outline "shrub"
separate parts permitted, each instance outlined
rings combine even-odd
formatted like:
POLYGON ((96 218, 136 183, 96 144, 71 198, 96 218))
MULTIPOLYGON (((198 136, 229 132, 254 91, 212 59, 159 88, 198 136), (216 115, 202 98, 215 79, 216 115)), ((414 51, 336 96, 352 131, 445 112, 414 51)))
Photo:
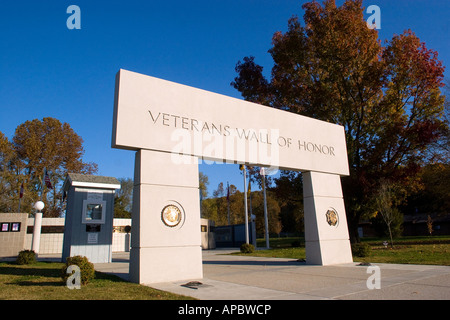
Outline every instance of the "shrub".
POLYGON ((31 264, 37 263, 36 262, 36 255, 34 251, 32 250, 23 250, 21 251, 20 251, 16 260, 16 263, 20 265, 31 264))
POLYGON ((70 275, 71 274, 67 274, 67 268, 71 265, 77 265, 80 269, 81 284, 86 285, 90 280, 94 279, 95 275, 95 271, 94 266, 87 258, 88 257, 80 256, 75 256, 71 257, 68 257, 65 264, 62 268, 62 273, 61 277, 65 283, 70 275))
POLYGON ((249 244, 245 243, 241 245, 240 249, 241 253, 250 253, 254 252, 254 246, 251 244, 249 244))
POLYGON ((371 246, 365 243, 354 243, 356 244, 352 244, 352 252, 353 256, 360 257, 365 257, 369 256, 371 252, 371 246))

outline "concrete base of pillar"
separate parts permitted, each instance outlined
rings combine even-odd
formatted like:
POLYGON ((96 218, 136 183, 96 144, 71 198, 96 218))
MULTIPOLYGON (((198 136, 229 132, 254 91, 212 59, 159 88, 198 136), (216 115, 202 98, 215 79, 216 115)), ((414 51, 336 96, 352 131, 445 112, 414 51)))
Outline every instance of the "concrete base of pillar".
POLYGON ((146 150, 140 150, 136 154, 132 220, 132 230, 129 273, 130 281, 141 284, 198 279, 203 278, 201 242, 200 209, 198 183, 198 162, 196 157, 184 156, 174 160, 171 154, 146 150))
POLYGON ((130 252, 130 281, 135 283, 146 284, 165 282, 199 279, 203 278, 202 265, 202 253, 200 245, 190 247, 170 247, 132 248, 130 252))
POLYGON ((348 263, 353 262, 345 210, 340 179, 340 176, 336 175, 314 172, 305 172, 303 174, 305 229, 305 238, 306 260, 307 264, 324 265, 328 265, 348 263))

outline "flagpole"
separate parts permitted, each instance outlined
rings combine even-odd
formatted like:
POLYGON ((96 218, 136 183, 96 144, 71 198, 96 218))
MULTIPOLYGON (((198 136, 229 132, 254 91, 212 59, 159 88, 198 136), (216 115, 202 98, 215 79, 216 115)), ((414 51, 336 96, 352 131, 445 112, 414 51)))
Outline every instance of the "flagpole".
POLYGON ((40 199, 42 202, 43 198, 43 185, 45 182, 45 177, 46 169, 44 166, 43 176, 41 182, 40 180, 41 184, 41 192, 40 199))
POLYGON ((249 199, 249 204, 250 218, 252 215, 252 203, 251 190, 251 186, 250 175, 249 177, 249 181, 247 190, 249 199))
POLYGON ((228 225, 232 224, 230 222, 230 209, 229 192, 229 183, 227 180, 227 215, 228 225))
POLYGON ((249 240, 248 223, 248 208, 247 201, 246 182, 246 166, 244 165, 242 165, 243 169, 244 183, 244 197, 245 215, 245 234, 246 244, 249 244, 249 240))
POLYGON ((37 255, 39 254, 40 248, 40 241, 41 235, 42 221, 43 215, 42 210, 44 207, 43 196, 43 192, 46 175, 46 168, 44 168, 43 178, 40 182, 41 186, 41 192, 40 201, 38 201, 34 204, 34 208, 35 208, 37 212, 35 212, 34 217, 33 237, 32 240, 32 249, 35 253, 37 255))
POLYGON ((266 248, 268 249, 270 248, 269 239, 268 221, 267 206, 266 196, 265 179, 265 169, 263 168, 261 168, 262 173, 263 185, 263 189, 264 207, 264 212, 265 228, 266 248))
POLYGON ((254 232, 256 227, 256 221, 253 217, 252 205, 251 186, 251 180, 250 171, 249 173, 249 179, 247 191, 248 195, 249 203, 249 209, 250 225, 252 237, 252 243, 255 247, 256 249, 256 233, 254 232))
POLYGON ((19 193, 19 199, 18 210, 19 214, 21 210, 21 200, 23 196, 24 192, 24 189, 23 182, 22 182, 19 193))
POLYGON ((203 218, 202 213, 202 200, 203 202, 202 190, 203 189, 199 188, 199 195, 200 211, 200 218, 203 218))

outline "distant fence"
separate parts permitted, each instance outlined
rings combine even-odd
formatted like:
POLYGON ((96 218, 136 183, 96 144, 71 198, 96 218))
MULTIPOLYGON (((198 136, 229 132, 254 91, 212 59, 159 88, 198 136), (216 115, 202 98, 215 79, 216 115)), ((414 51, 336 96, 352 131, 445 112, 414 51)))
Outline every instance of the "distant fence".
MULTIPOLYGON (((246 242, 245 235, 245 224, 239 224, 235 225, 220 226, 214 227, 214 235, 215 239, 216 247, 239 247, 246 242)), ((255 225, 253 222, 249 222, 248 226, 249 232, 249 243, 253 244, 256 248, 256 238, 255 225)))

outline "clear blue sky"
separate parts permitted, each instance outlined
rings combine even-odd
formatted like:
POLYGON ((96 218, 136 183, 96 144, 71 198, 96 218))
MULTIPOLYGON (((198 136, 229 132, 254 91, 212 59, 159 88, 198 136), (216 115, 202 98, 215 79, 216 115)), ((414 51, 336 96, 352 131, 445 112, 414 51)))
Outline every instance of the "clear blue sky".
MULTIPOLYGON (((293 15, 304 16, 301 6, 305 1, 283 0, 234 0, 182 1, 174 0, 156 1, 132 0, 124 1, 44 0, 22 1, 1 1, 0 8, 0 130, 11 139, 17 126, 27 120, 53 117, 68 123, 83 138, 85 151, 84 161, 98 163, 100 175, 119 177, 133 177, 134 152, 110 148, 115 74, 121 68, 238 98, 240 94, 229 85, 236 75, 234 69, 237 60, 252 54, 268 76, 273 62, 267 51, 270 47, 273 32, 286 30, 288 18, 293 15), (70 30, 66 27, 67 7, 73 3, 81 8, 81 30, 70 30)), ((381 8, 381 39, 388 39, 410 27, 428 47, 438 51, 440 60, 448 67, 450 59, 450 0, 369 0, 364 2, 365 7, 374 4, 381 8)), ((242 190, 242 178, 236 165, 203 165, 198 168, 210 178, 210 195, 220 181, 233 183, 242 190)), ((344 1, 336 1, 339 6, 344 1)))

